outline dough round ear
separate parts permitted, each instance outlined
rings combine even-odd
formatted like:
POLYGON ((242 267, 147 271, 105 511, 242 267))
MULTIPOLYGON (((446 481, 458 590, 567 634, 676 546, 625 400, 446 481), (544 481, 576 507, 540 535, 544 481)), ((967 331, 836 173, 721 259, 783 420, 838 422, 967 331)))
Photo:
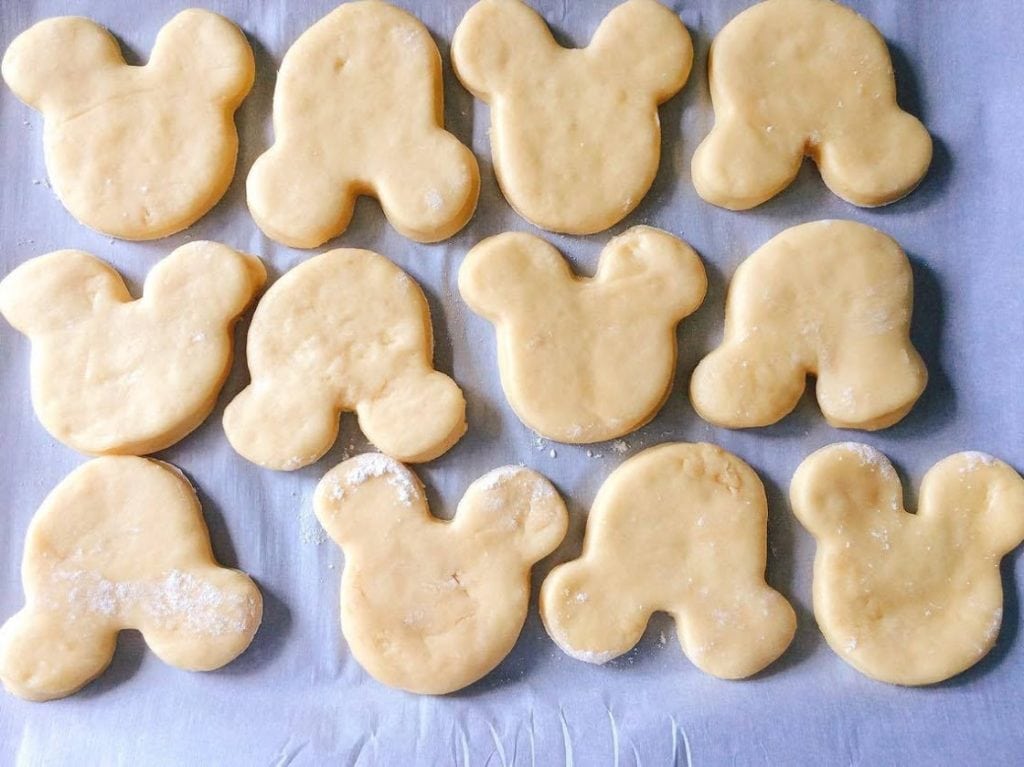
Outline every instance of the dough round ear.
POLYGON ((2 61, 2 74, 5 81, 19 99, 42 112, 60 111, 78 103, 90 94, 92 81, 107 75, 103 70, 125 65, 117 42, 108 31, 88 19, 80 17, 56 17, 39 22, 18 36, 7 49, 2 61))
POLYGON ((119 274, 104 262, 82 251, 64 250, 40 256, 21 265, 0 282, 0 312, 17 329, 28 336, 61 330, 69 325, 89 318, 93 314, 95 304, 105 301, 130 301, 131 297, 119 274))
POLYGON ((790 488, 790 499, 794 514, 820 543, 836 538, 839 531, 861 526, 858 521, 867 512, 903 514, 902 485, 887 456, 867 445, 849 442, 830 445, 813 453, 800 464, 793 477, 790 488))
POLYGON ((605 66, 632 88, 649 92, 656 103, 663 103, 683 87, 691 70, 693 53, 690 35, 678 15, 655 0, 629 0, 611 11, 601 23, 590 44, 605 61, 605 66))
MULTIPOLYGON (((452 39, 451 58, 456 75, 465 87, 481 100, 488 102, 506 86, 510 75, 522 63, 519 48, 525 42, 540 39, 548 41, 551 51, 558 47, 543 19, 528 6, 519 0, 481 0, 469 9, 458 26, 452 39)), ((544 62, 535 59, 525 63, 529 66, 544 68, 544 62)))
POLYGON ((178 14, 161 29, 154 45, 149 64, 164 73, 166 77, 187 82, 190 88, 203 88, 213 98, 236 106, 241 103, 251 88, 255 77, 255 60, 250 46, 241 30, 225 18, 215 13, 199 9, 188 9, 178 14))

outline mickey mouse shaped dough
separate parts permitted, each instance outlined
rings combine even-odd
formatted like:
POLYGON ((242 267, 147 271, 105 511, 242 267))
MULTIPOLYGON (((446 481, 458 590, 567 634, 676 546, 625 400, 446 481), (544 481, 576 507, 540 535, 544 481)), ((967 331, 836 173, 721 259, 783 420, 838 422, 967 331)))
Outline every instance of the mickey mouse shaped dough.
POLYGON ((530 568, 557 547, 566 533, 568 518, 564 503, 547 479, 532 471, 514 466, 495 469, 469 486, 451 523, 432 516, 419 480, 402 465, 382 454, 363 454, 338 465, 321 480, 314 497, 316 515, 328 533, 344 550, 345 564, 341 587, 341 626, 355 658, 376 679, 388 685, 423 694, 445 694, 465 687, 491 671, 511 651, 524 624, 530 595, 530 568))
POLYGON ((112 659, 119 630, 138 629, 153 652, 170 665, 195 672, 216 669, 232 661, 248 647, 262 619, 262 601, 259 590, 245 574, 216 564, 199 502, 190 483, 172 466, 142 458, 120 456, 95 459, 75 470, 48 495, 29 526, 21 571, 27 605, 0 628, 0 679, 9 692, 26 699, 42 701, 70 695, 101 674, 112 659))
POLYGON ((691 176, 699 196, 713 204, 738 211, 755 207, 779 193, 795 179, 805 155, 815 160, 825 184, 838 196, 858 206, 871 207, 892 203, 912 191, 924 176, 932 159, 932 141, 923 124, 897 106, 892 65, 884 39, 869 22, 850 9, 829 0, 764 0, 736 16, 715 38, 709 56, 709 79, 715 115, 715 128, 694 153, 691 176))
POLYGON ((225 193, 234 174, 238 140, 232 116, 253 85, 255 70, 253 54, 242 32, 225 18, 208 11, 193 9, 181 12, 161 29, 146 66, 127 66, 112 35, 91 20, 79 17, 61 17, 41 21, 14 39, 3 58, 2 77, 21 100, 44 114, 44 151, 50 182, 63 204, 81 223, 109 235, 131 240, 151 240, 185 229, 209 211, 225 193))
POLYGON ((904 510, 900 479, 885 456, 867 445, 848 443, 826 446, 805 459, 793 477, 790 494, 794 513, 819 543, 814 566, 813 600, 816 619, 833 651, 864 674, 882 681, 905 685, 931 684, 950 678, 977 663, 994 646, 1004 613, 999 565, 1000 559, 1024 541, 1024 481, 1009 465, 976 451, 959 453, 940 461, 923 478, 917 515, 904 510))
POLYGON ((697 366, 691 380, 691 400, 698 413, 709 422, 729 428, 765 426, 780 420, 798 404, 808 374, 817 375, 816 397, 827 422, 835 427, 874 430, 888 427, 903 418, 926 388, 927 370, 909 338, 913 291, 911 266, 896 241, 868 226, 850 221, 819 221, 787 229, 752 254, 736 271, 728 291, 724 342, 697 366))
POLYGON ((228 439, 238 452, 251 461, 271 469, 293 470, 314 462, 330 448, 337 436, 341 411, 354 411, 365 436, 382 451, 404 462, 428 461, 447 451, 466 432, 464 396, 453 380, 432 368, 432 335, 428 305, 418 285, 387 258, 367 250, 336 249, 305 261, 278 280, 259 302, 250 327, 247 350, 252 383, 229 404, 223 419, 228 439))
POLYGON ((507 233, 486 239, 470 250, 459 272, 459 288, 464 299, 474 311, 491 321, 497 329, 499 369, 504 392, 521 421, 546 438, 569 443, 590 443, 622 436, 647 422, 663 404, 671 388, 677 355, 676 324, 699 307, 706 292, 706 275, 700 258, 686 243, 658 229, 638 225, 607 243, 594 278, 576 278, 558 251, 542 239, 523 233, 507 233))
POLYGON ((653 612, 666 611, 675 619, 682 652, 704 672, 723 678, 743 678, 760 671, 783 653, 795 634, 796 616, 787 601, 765 583, 767 502, 761 481, 747 464, 715 445, 674 443, 648 449, 626 461, 610 475, 598 493, 589 515, 582 558, 556 567, 542 584, 540 610, 547 632, 569 656, 600 665, 630 650, 640 639, 653 612))
POLYGON ((692 61, 692 45, 686 29, 676 14, 653 0, 630 0, 615 8, 601 23, 587 48, 569 50, 557 44, 540 15, 518 0, 481 0, 468 11, 452 38, 452 62, 459 80, 478 98, 490 104, 492 157, 498 182, 509 203, 523 216, 543 229, 572 234, 589 234, 609 228, 632 211, 648 191, 657 173, 660 151, 659 105, 678 93, 688 78, 692 61))
POLYGON ((254 164, 247 181, 248 206, 257 224, 271 238, 292 247, 313 248, 346 230, 358 195, 375 195, 390 223, 404 236, 420 242, 434 242, 450 237, 467 223, 475 209, 479 192, 479 170, 473 153, 443 128, 442 61, 428 30, 412 15, 378 0, 343 3, 300 36, 284 57, 277 79, 274 100, 275 144, 254 164))
POLYGON ((82 251, 62 250, 33 259, 18 267, 0 283, 0 314, 32 340, 31 377, 33 405, 41 422, 55 438, 77 450, 93 454, 143 454, 158 451, 177 442, 203 422, 212 409, 231 366, 233 324, 266 280, 260 260, 213 242, 196 242, 181 246, 154 267, 146 279, 143 297, 134 301, 119 274, 106 263, 82 251))

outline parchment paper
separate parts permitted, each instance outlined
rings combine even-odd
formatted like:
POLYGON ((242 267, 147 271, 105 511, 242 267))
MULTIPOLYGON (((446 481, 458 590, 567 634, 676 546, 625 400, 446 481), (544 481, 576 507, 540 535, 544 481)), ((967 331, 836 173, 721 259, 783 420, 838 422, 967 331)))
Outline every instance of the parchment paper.
MULTIPOLYGON (((900 689, 869 680, 835 657, 819 634, 810 611, 812 540, 794 520, 785 497, 792 472, 806 454, 833 441, 859 439, 883 449, 901 469, 912 505, 922 473, 940 458, 962 449, 986 450, 1024 470, 1024 325, 1022 321, 1024 121, 1024 6, 1014 0, 853 0, 890 41, 902 106, 922 118, 935 138, 935 160, 924 185, 902 202, 874 211, 857 209, 832 196, 809 165, 789 190, 754 211, 732 214, 699 201, 689 179, 689 158, 712 123, 705 68, 708 43, 746 0, 684 0, 672 3, 695 38, 695 66, 685 90, 662 108, 662 162, 655 186, 634 214, 605 234, 582 238, 551 236, 581 272, 591 273, 606 239, 637 223, 651 223, 684 237, 703 255, 711 287, 702 309, 681 326, 678 375, 672 395, 656 420, 620 444, 573 447, 540 441, 511 412, 499 387, 493 329, 465 308, 456 289, 457 267, 468 248, 483 237, 509 229, 537 231, 513 213, 497 189, 489 159, 488 111, 458 84, 449 69, 448 42, 470 1, 399 0, 429 26, 445 57, 446 124, 478 153, 484 182, 479 211, 466 230, 437 246, 416 246, 391 230, 374 201, 362 200, 350 229, 331 246, 361 246, 385 253, 420 282, 429 296, 437 340, 436 363, 459 381, 468 395, 470 432, 452 451, 419 471, 437 514, 449 515, 469 482, 496 465, 522 462, 550 476, 569 502, 573 522, 564 546, 535 570, 534 591, 552 565, 578 555, 588 506, 601 482, 627 456, 664 440, 713 440, 752 463, 769 489, 769 581, 792 600, 800 615, 797 639, 783 658, 753 680, 727 683, 702 674, 681 655, 670 620, 656 615, 638 649, 602 668, 565 657, 544 634, 534 604, 518 646, 494 673, 463 692, 442 698, 418 697, 383 688, 363 672, 343 644, 337 616, 341 553, 320 532, 309 506, 315 482, 347 452, 366 447, 350 417, 334 450, 317 464, 291 474, 263 471, 235 455, 222 433, 222 408, 247 381, 242 322, 235 366, 215 412, 197 432, 158 456, 182 468, 198 487, 218 558, 255 576, 266 598, 265 622, 248 653, 221 671, 195 675, 166 667, 133 632, 123 633, 113 665, 100 679, 70 699, 37 705, 0 693, 0 763, 88 765, 402 765, 1024 764, 1020 550, 1003 563, 1007 610, 998 645, 978 667, 947 683, 924 689, 900 689), (789 225, 834 216, 868 222, 895 237, 912 258, 915 280, 914 340, 931 370, 928 391, 904 422, 878 434, 842 432, 828 427, 811 399, 776 427, 739 432, 711 428, 695 415, 685 394, 691 368, 720 339, 726 279, 750 252, 789 225)), ((325 0, 299 3, 208 1, 246 30, 257 56, 258 82, 237 116, 242 142, 237 175, 225 200, 187 232, 145 245, 110 240, 77 224, 48 189, 41 147, 42 117, 0 90, 0 271, 60 247, 83 248, 115 264, 137 291, 147 271, 171 249, 191 239, 214 239, 262 256, 275 278, 311 254, 278 246, 261 235, 244 206, 244 180, 250 165, 271 142, 271 102, 277 65, 295 37, 334 6, 325 0)), ((22 606, 19 566, 25 529, 45 494, 85 459, 47 436, 32 413, 28 385, 29 342, 0 322, 0 620, 22 606)), ((89 15, 118 34, 135 63, 146 60, 156 32, 186 0, 112 1, 6 0, 0 7, 0 45, 42 17, 67 14, 89 15)), ((615 0, 536 2, 564 44, 583 45, 615 0)))

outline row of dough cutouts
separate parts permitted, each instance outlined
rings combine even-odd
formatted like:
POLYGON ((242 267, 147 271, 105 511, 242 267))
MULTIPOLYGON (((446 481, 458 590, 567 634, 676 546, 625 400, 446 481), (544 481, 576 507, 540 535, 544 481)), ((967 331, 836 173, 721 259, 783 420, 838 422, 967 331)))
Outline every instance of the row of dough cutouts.
MULTIPOLYGON (((938 463, 923 477, 919 514, 904 511, 900 479, 885 456, 867 445, 840 442, 805 458, 793 477, 789 493, 794 514, 817 540, 812 603, 817 622, 833 651, 858 670, 881 681, 918 686, 947 679, 978 662, 996 642, 1003 612, 999 560, 1024 539, 1024 480, 1008 465, 982 453, 960 452, 938 463)), ((113 656, 118 631, 137 628, 160 659, 184 670, 211 670, 229 663, 247 648, 261 622, 261 593, 245 574, 216 564, 195 491, 181 473, 169 465, 139 457, 109 456, 86 462, 50 493, 29 525, 22 570, 27 605, 0 628, 0 679, 9 691, 27 699, 46 700, 71 694, 103 672, 113 656)), ((468 487, 451 522, 432 517, 421 483, 408 468, 379 452, 348 459, 324 475, 314 495, 315 514, 345 555, 340 611, 343 634, 355 659, 378 681, 425 695, 454 692, 485 676, 511 651, 524 625, 530 599, 531 567, 559 547, 567 531, 567 507, 546 477, 518 465, 489 472, 468 487)), ((761 480, 744 461, 712 444, 667 443, 642 451, 612 471, 590 509, 581 557, 555 567, 542 583, 539 607, 548 634, 569 656, 602 664, 634 648, 657 610, 673 616, 682 652, 703 672, 731 680, 756 674, 785 652, 795 633, 796 615, 785 598, 765 583, 767 503, 761 480)))
MULTIPOLYGON (((111 34, 87 18, 67 17, 44 20, 17 37, 3 58, 3 77, 20 99, 44 113, 46 164, 54 190, 71 213, 84 224, 110 235, 136 241, 162 237, 190 226, 220 200, 234 175, 238 144, 233 115, 255 82, 254 56, 242 32, 222 16, 196 9, 181 12, 160 31, 146 66, 128 66, 111 34)), ((247 180, 248 205, 257 224, 271 238, 292 247, 314 248, 346 230, 357 194, 374 195, 394 228, 414 241, 435 242, 458 232, 474 214, 481 183, 474 154, 443 128, 441 58, 428 30, 408 13, 376 0, 343 4, 301 35, 284 57, 274 91, 275 144, 254 163, 247 180)), ((606 230, 639 205, 655 178, 661 149, 658 106, 682 89, 691 68, 692 42, 678 15, 653 0, 629 0, 608 14, 585 49, 561 48, 539 15, 518 0, 480 0, 466 15, 454 33, 451 56, 456 75, 473 94, 490 105, 492 157, 499 185, 511 205, 525 218, 547 230, 581 235, 606 230)), ((759 205, 791 184, 805 155, 814 158, 829 189, 857 206, 883 205, 903 197, 919 183, 931 162, 931 138, 919 121, 897 107, 892 67, 884 39, 867 20, 831 0, 764 0, 733 19, 715 38, 708 73, 717 123, 693 156, 692 177, 700 197, 719 206, 740 210, 759 205)))
MULTIPOLYGON (((45 428, 63 444, 90 454, 145 454, 164 449, 195 429, 212 410, 231 365, 232 327, 267 276, 259 260, 216 243, 198 241, 179 248, 150 270, 141 299, 133 300, 118 273, 105 263, 81 251, 59 251, 27 261, 0 282, 0 312, 32 341, 31 389, 34 408, 45 428)), ((464 394, 454 380, 432 368, 432 321, 420 287, 390 260, 367 250, 338 249, 308 259, 273 283, 254 311, 246 348, 252 382, 227 406, 223 419, 227 437, 241 456, 270 469, 291 470, 313 463, 329 450, 338 435, 340 412, 355 412, 364 435, 381 451, 405 463, 431 460, 448 450, 466 431, 464 394)), ((468 305, 495 325, 500 379, 510 405, 526 425, 551 440, 581 445, 621 437, 649 421, 669 396, 676 366, 677 324, 701 304, 707 282, 701 259, 685 242, 661 230, 639 225, 608 242, 593 278, 577 278, 557 249, 527 233, 506 233, 486 239, 470 250, 459 270, 459 288, 468 305)), ((905 416, 926 386, 927 372, 909 337, 913 290, 910 263, 895 241, 869 226, 849 221, 821 221, 789 228, 761 247, 737 269, 728 292, 724 340, 694 369, 689 392, 697 412, 713 424, 737 429, 772 424, 796 407, 809 374, 815 375, 818 403, 830 425, 871 430, 888 426, 905 416)))

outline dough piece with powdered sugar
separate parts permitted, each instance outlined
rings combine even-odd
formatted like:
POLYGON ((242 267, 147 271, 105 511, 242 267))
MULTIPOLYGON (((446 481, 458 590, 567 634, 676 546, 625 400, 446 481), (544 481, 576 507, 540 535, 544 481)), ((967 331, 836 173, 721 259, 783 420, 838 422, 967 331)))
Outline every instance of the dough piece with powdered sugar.
POLYGON ((699 416, 714 424, 732 429, 774 424, 795 408, 803 393, 808 375, 817 375, 816 396, 823 415, 833 427, 875 430, 890 426, 906 416, 926 387, 927 371, 909 336, 913 299, 913 276, 909 260, 894 240, 869 226, 852 221, 824 220, 788 228, 757 250, 739 266, 729 286, 723 343, 696 366, 690 384, 691 401, 699 416))
POLYGON ((112 659, 119 630, 138 629, 153 652, 170 665, 193 671, 214 670, 232 661, 248 647, 262 619, 262 600, 259 590, 245 573, 220 566, 214 559, 200 504, 192 486, 177 469, 167 464, 142 458, 118 456, 94 459, 73 471, 47 496, 29 526, 22 565, 26 605, 0 628, 0 679, 10 693, 38 702, 70 695, 101 674, 112 659))
POLYGON ((341 586, 341 628, 354 656, 373 677, 387 685, 423 694, 445 694, 465 687, 490 672, 512 649, 524 624, 529 600, 531 566, 554 550, 565 536, 568 520, 566 507, 554 487, 538 473, 515 465, 493 470, 469 486, 451 522, 432 517, 420 482, 406 467, 382 454, 363 454, 337 465, 319 482, 314 499, 315 513, 332 539, 344 549, 345 563, 341 586))
POLYGON ((794 514, 817 540, 813 587, 814 615, 831 648, 845 661, 873 679, 901 685, 926 685, 948 679, 977 663, 996 643, 1004 608, 999 560, 1024 541, 1024 479, 1008 465, 980 452, 960 452, 933 465, 921 483, 918 514, 905 511, 900 480, 886 456, 865 444, 839 443, 818 450, 803 461, 791 481, 790 496, 794 514))
POLYGON ((668 443, 644 450, 618 467, 602 485, 591 509, 581 558, 554 568, 542 585, 540 611, 549 635, 569 656, 600 665, 630 650, 639 641, 653 612, 664 611, 674 618, 682 651, 702 671, 723 678, 743 678, 758 672, 779 657, 792 641, 796 625, 795 613, 784 598, 765 583, 767 504, 764 488, 755 471, 735 456, 711 444, 668 443))

